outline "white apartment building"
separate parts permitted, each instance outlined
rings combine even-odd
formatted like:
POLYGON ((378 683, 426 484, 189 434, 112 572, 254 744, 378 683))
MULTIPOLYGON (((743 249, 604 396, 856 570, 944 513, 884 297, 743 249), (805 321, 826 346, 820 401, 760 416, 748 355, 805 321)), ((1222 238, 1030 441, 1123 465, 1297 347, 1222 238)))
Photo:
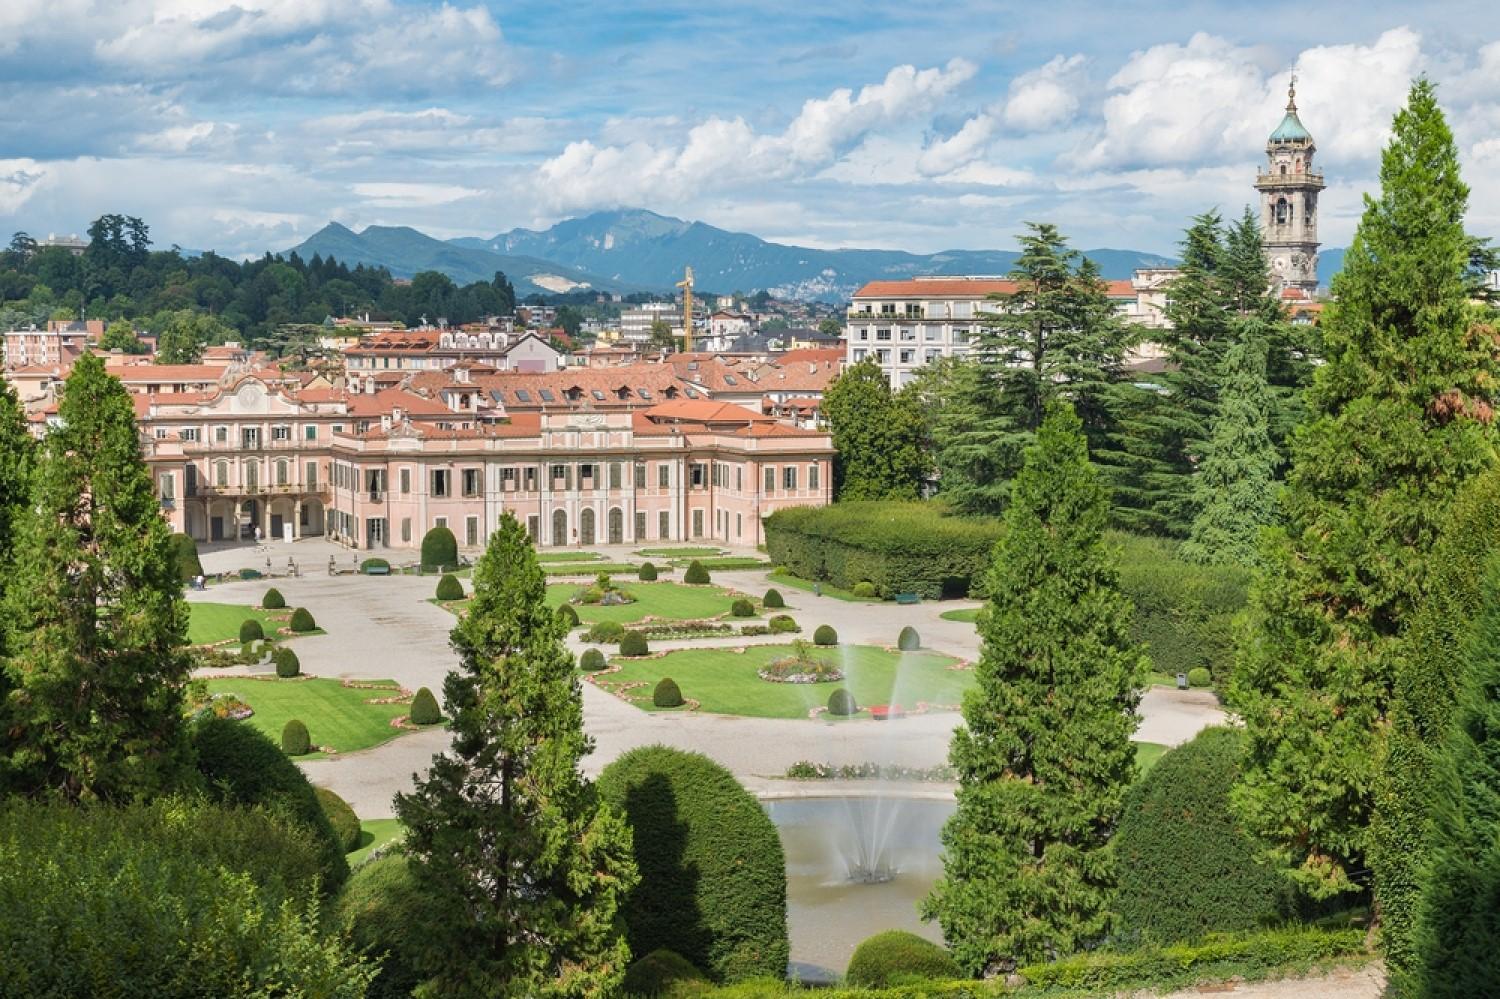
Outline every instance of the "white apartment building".
POLYGON ((647 343, 650 339, 651 326, 659 319, 665 322, 673 329, 674 335, 680 336, 682 332, 681 307, 673 302, 649 302, 624 308, 621 312, 619 326, 621 340, 628 343, 647 343))

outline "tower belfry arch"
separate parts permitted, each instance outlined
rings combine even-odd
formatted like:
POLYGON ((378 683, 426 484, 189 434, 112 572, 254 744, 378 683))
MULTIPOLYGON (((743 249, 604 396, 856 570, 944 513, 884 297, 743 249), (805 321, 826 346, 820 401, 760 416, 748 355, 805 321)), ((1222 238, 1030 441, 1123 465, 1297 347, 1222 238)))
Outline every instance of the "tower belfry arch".
POLYGON ((1266 142, 1267 168, 1257 175, 1255 186, 1260 195, 1262 240, 1273 281, 1279 288, 1297 289, 1310 297, 1317 287, 1317 258, 1319 243, 1317 232, 1317 196, 1325 185, 1323 175, 1312 168, 1316 146, 1311 134, 1301 122, 1296 104, 1296 79, 1293 75, 1288 90, 1288 101, 1284 117, 1266 142))

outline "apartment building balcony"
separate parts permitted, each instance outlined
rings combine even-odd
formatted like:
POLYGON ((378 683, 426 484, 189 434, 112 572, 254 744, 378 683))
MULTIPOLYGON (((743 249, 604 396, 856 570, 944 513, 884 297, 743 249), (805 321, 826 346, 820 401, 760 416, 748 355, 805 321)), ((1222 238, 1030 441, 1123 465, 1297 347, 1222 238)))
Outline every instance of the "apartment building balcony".
POLYGON ((846 310, 846 319, 862 321, 887 321, 918 320, 926 318, 925 309, 918 309, 895 312, 883 312, 873 311, 863 308, 851 306, 846 310))

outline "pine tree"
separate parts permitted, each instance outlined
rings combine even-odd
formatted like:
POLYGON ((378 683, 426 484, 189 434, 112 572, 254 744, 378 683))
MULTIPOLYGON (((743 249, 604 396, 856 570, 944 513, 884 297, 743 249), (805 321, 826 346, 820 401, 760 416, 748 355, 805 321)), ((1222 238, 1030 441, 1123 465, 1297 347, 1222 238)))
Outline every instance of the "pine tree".
POLYGON ((545 580, 521 523, 506 512, 474 572, 474 601, 451 637, 461 665, 445 679, 445 701, 452 716, 453 750, 436 758, 414 792, 396 797, 396 811, 407 830, 405 848, 416 876, 446 919, 426 926, 425 973, 435 996, 608 996, 617 989, 629 957, 618 906, 635 881, 629 829, 580 774, 579 762, 593 748, 582 727, 582 702, 573 659, 563 643, 565 629, 545 603, 545 580))
POLYGON ((1374 789, 1384 751, 1400 636, 1429 592, 1427 556, 1460 488, 1494 460, 1491 402, 1499 368, 1493 334, 1467 296, 1469 240, 1462 228, 1468 191, 1459 178, 1457 153, 1429 81, 1416 82, 1382 158, 1380 198, 1367 200, 1364 216, 1349 248, 1323 332, 1327 363, 1317 371, 1308 399, 1311 418, 1294 435, 1291 469, 1283 500, 1285 529, 1273 532, 1265 555, 1268 566, 1252 597, 1254 628, 1238 659, 1230 700, 1247 725, 1248 759, 1236 799, 1249 826, 1282 849, 1306 889, 1324 895, 1352 889, 1351 875, 1365 866, 1374 789))
POLYGON ((1206 564, 1257 565, 1261 530, 1275 521, 1276 470, 1280 460, 1269 435, 1269 418, 1273 403, 1265 377, 1266 351, 1252 320, 1239 321, 1246 330, 1224 356, 1219 377, 1219 401, 1204 455, 1193 476, 1195 518, 1188 538, 1179 551, 1188 560, 1206 564))
POLYGON ((834 467, 834 492, 840 500, 916 499, 923 481, 925 461, 921 448, 922 427, 920 414, 913 407, 913 399, 893 395, 886 376, 873 362, 865 361, 848 367, 828 388, 821 408, 830 425, 836 455, 834 467))
POLYGON ((987 973, 1070 953, 1103 938, 1109 923, 1108 903, 1115 879, 1110 838, 1135 767, 1131 743, 1145 667, 1129 640, 1130 602, 1118 589, 1115 558, 1103 541, 1109 506, 1098 473, 1089 463, 1080 420, 1066 404, 1053 404, 1019 475, 988 581, 989 607, 981 619, 982 650, 974 689, 965 696, 962 727, 955 732, 950 757, 959 774, 958 809, 943 831, 945 872, 923 905, 924 918, 937 918, 958 963, 971 973, 987 973))
POLYGON ((23 793, 59 795, 71 799, 129 799, 169 790, 184 778, 188 761, 181 696, 190 666, 184 648, 187 619, 172 539, 141 455, 133 405, 123 385, 106 374, 101 359, 84 354, 67 378, 59 413, 63 425, 49 436, 35 472, 32 503, 18 520, 11 584, 5 594, 7 701, 0 709, 0 784, 23 793))

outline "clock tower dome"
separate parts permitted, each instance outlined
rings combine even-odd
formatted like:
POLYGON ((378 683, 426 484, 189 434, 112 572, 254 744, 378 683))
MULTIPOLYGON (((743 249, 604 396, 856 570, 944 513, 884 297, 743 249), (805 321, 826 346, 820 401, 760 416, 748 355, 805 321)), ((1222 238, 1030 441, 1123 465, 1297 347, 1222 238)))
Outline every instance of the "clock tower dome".
POLYGON ((1313 171, 1312 162, 1316 147, 1311 135, 1299 119, 1295 99, 1295 76, 1290 86, 1285 116, 1269 138, 1266 147, 1269 167, 1257 176, 1255 187, 1260 192, 1262 240, 1273 283, 1278 288, 1299 290, 1310 297, 1317 288, 1317 198, 1325 185, 1322 174, 1313 171))

